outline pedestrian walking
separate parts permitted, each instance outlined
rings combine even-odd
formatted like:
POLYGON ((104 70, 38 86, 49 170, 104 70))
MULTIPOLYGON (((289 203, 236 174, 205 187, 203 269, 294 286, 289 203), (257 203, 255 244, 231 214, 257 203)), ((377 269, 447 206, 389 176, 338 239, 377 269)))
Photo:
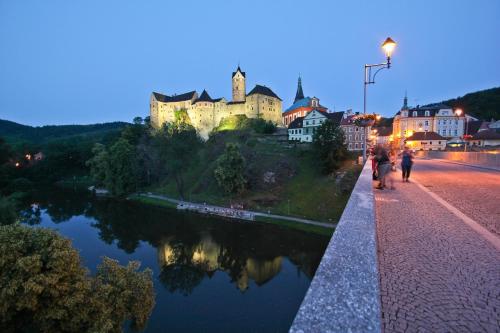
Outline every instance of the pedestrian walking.
POLYGON ((411 150, 406 146, 405 145, 402 155, 401 165, 402 169, 402 176, 403 182, 409 182, 409 179, 413 163, 413 154, 411 150))
MULTIPOLYGON (((381 148, 377 150, 375 158, 377 162, 377 171, 379 182, 378 186, 375 188, 378 189, 383 190, 386 186, 386 178, 391 169, 391 165, 389 156, 386 149, 382 148, 381 148)), ((395 189, 392 186, 391 189, 395 189)))

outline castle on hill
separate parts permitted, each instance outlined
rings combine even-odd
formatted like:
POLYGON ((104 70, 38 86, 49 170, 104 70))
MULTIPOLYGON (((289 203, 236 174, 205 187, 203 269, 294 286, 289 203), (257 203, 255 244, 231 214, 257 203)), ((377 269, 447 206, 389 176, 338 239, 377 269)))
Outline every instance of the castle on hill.
POLYGON ((181 110, 186 110, 191 123, 203 138, 207 138, 212 129, 218 126, 221 120, 226 117, 236 115, 244 115, 249 118, 260 118, 271 121, 277 125, 282 125, 282 100, 268 87, 261 85, 256 85, 247 95, 246 90, 246 73, 241 70, 239 66, 232 74, 232 101, 227 101, 224 97, 212 99, 205 89, 199 96, 196 91, 192 91, 179 95, 168 96, 155 92, 151 93, 150 104, 150 115, 151 123, 154 128, 160 128, 165 122, 171 122, 175 120, 175 112, 181 110))

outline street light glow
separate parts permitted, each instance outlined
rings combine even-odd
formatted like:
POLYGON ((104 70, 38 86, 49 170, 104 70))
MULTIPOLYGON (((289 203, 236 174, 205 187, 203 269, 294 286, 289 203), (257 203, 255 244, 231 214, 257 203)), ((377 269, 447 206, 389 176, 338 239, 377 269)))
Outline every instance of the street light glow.
POLYGON ((455 110, 455 114, 458 116, 461 116, 463 112, 463 110, 459 108, 455 110))
POLYGON ((385 52, 387 57, 390 58, 396 46, 396 42, 389 37, 383 42, 382 47, 383 48, 385 52))

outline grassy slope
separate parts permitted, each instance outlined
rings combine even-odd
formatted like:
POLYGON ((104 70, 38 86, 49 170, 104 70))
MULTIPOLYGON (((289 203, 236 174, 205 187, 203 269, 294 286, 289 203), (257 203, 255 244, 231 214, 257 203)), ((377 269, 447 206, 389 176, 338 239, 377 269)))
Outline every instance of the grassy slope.
MULTIPOLYGON (((228 206, 232 203, 240 203, 247 209, 306 218, 326 222, 338 222, 350 194, 340 191, 340 184, 334 177, 322 175, 319 171, 317 163, 312 152, 286 144, 276 142, 272 137, 253 134, 246 131, 228 131, 221 133, 199 154, 197 162, 185 170, 184 177, 186 200, 228 206), (249 171, 247 177, 252 185, 245 192, 233 197, 222 192, 216 183, 213 174, 216 158, 222 153, 225 142, 234 142, 238 143, 246 160, 249 171), (269 171, 274 172, 276 180, 274 184, 267 184, 262 180, 264 173, 269 171)), ((175 182, 170 181, 157 186, 150 188, 151 191, 164 194, 171 197, 179 198, 175 182)), ((350 170, 359 175, 359 167, 355 166, 349 160, 340 171, 350 170)))

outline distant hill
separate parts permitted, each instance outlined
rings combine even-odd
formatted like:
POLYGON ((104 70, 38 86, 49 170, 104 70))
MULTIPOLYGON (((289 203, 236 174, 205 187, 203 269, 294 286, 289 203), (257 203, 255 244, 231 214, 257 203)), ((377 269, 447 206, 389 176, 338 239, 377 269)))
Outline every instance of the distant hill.
POLYGON ((488 121, 492 119, 499 120, 500 118, 500 87, 469 93, 463 96, 443 101, 441 102, 454 108, 461 108, 468 114, 480 119, 488 121))
POLYGON ((113 132, 117 132, 129 124, 125 122, 115 122, 98 124, 84 125, 54 125, 35 127, 24 125, 14 122, 0 119, 0 137, 4 138, 9 142, 13 143, 22 142, 28 142, 41 144, 60 139, 67 139, 77 137, 101 137, 113 132))

